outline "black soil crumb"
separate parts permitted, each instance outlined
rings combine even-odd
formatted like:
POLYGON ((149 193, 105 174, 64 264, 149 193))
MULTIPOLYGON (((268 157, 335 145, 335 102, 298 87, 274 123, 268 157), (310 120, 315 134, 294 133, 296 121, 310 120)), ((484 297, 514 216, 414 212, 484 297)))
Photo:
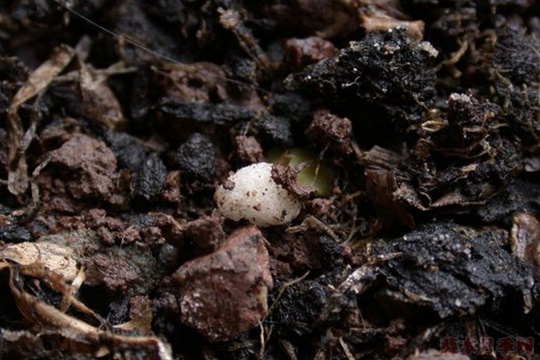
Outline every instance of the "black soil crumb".
POLYGON ((200 134, 194 134, 184 143, 177 150, 175 159, 178 166, 189 176, 207 181, 211 181, 216 176, 217 158, 217 150, 208 137, 200 134))
POLYGON ((347 106, 351 103, 370 109, 375 114, 396 123, 397 127, 404 130, 409 126, 419 122, 425 115, 426 111, 435 99, 435 71, 433 66, 438 51, 428 43, 416 43, 410 40, 403 30, 368 34, 364 40, 350 43, 349 47, 339 51, 337 56, 307 67, 302 73, 291 76, 288 80, 288 87, 295 89, 304 89, 334 104, 337 109, 347 106))
POLYGON ((157 155, 150 155, 136 173, 135 183, 132 191, 132 195, 135 202, 141 201, 143 202, 156 201, 163 188, 167 174, 167 170, 162 160, 157 155))

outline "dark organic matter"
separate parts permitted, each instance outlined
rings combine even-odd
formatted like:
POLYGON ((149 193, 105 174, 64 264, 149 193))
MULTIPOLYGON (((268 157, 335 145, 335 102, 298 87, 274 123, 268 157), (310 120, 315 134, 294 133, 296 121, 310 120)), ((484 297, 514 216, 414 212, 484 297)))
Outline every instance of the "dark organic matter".
POLYGON ((0 8, 0 359, 147 359, 316 360, 537 358, 540 335, 540 2, 532 0, 313 0, 190 0, 2 0, 0 8), (257 177, 229 180, 241 170, 262 167, 292 201, 272 214, 274 221, 248 222, 268 214, 266 201, 244 202, 269 192, 257 177), (224 208, 218 191, 238 190, 233 213, 224 208))

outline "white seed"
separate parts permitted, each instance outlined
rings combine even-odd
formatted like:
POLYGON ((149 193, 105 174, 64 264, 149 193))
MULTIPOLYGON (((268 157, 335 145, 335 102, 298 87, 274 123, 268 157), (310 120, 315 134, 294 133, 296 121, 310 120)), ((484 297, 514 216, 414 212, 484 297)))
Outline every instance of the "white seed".
POLYGON ((235 173, 229 176, 225 183, 217 188, 214 198, 222 215, 229 219, 237 221, 244 218, 254 224, 262 227, 289 223, 298 215, 301 209, 301 202, 280 185, 273 180, 271 175, 272 165, 268 163, 256 163, 240 169, 235 173))

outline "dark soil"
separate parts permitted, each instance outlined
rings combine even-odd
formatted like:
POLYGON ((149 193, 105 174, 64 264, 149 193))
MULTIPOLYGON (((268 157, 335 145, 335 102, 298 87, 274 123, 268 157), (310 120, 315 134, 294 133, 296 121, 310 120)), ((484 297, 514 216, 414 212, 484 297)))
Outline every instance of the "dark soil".
POLYGON ((5 0, 0 3, 0 307, 0 359, 340 359, 540 359, 540 2, 533 0, 269 1, 211 0, 205 1, 5 0), (220 215, 213 198, 217 186, 226 182, 229 172, 253 163, 274 160, 273 177, 302 201, 302 212, 292 223, 261 228, 220 215), (329 194, 297 182, 297 173, 312 167, 314 177, 331 183, 329 194), (299 149, 307 158, 291 166, 299 149))

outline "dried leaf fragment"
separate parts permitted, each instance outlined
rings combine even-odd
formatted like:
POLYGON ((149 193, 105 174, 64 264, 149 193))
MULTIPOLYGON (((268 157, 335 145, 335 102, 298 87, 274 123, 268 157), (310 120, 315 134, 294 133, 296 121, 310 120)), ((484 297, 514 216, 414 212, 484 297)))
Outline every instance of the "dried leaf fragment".
MULTIPOLYGON (((35 70, 29 77, 26 82, 15 95, 12 100, 9 108, 7 121, 9 133, 8 141, 9 147, 9 157, 8 190, 15 195, 19 195, 25 192, 28 187, 28 183, 27 162, 24 154, 30 142, 26 137, 21 121, 18 115, 18 108, 24 103, 40 93, 49 86, 55 77, 69 64, 75 53, 71 47, 63 45, 54 49, 51 57, 35 70)), ((28 136, 32 137, 31 132, 28 136)))
POLYGON ((74 280, 77 276, 78 270, 77 262, 75 258, 75 254, 71 248, 48 242, 24 242, 19 244, 14 244, 6 247, 0 251, 0 258, 3 260, 8 260, 16 263, 20 265, 31 265, 40 262, 49 270, 63 276, 65 280, 70 281, 74 280))
MULTIPOLYGON (((48 273, 42 273, 43 268, 32 266, 23 266, 19 268, 11 267, 9 285, 17 306, 24 317, 34 325, 38 325, 42 327, 47 327, 49 334, 58 334, 63 341, 57 345, 62 346, 68 346, 76 351, 93 352, 96 356, 112 354, 113 358, 117 357, 117 352, 123 349, 133 352, 145 353, 144 358, 153 358, 161 360, 172 360, 172 356, 170 346, 157 338, 152 336, 130 336, 118 335, 111 332, 91 325, 70 315, 66 314, 39 298, 25 292, 23 284, 24 280, 23 274, 39 277, 46 281, 43 277, 49 277, 48 273)), ((92 311, 73 297, 73 305, 80 311, 87 313, 92 311)))
POLYGON ((107 71, 97 71, 89 66, 83 66, 80 71, 80 85, 83 98, 83 108, 85 114, 94 120, 104 125, 111 130, 117 130, 123 128, 126 123, 120 103, 113 92, 107 84, 106 81, 110 74, 119 73, 125 70, 122 64, 115 64, 107 71))
POLYGON ((10 108, 10 112, 16 111, 18 107, 38 94, 47 87, 52 81, 69 63, 72 59, 75 53, 73 49, 66 45, 61 45, 53 50, 51 57, 35 70, 29 77, 23 87, 21 87, 12 100, 10 108))
POLYGON ((513 254, 523 260, 531 262, 537 265, 540 265, 540 223, 533 215, 526 213, 521 213, 514 216, 512 230, 511 228, 510 241, 511 249, 513 254))

